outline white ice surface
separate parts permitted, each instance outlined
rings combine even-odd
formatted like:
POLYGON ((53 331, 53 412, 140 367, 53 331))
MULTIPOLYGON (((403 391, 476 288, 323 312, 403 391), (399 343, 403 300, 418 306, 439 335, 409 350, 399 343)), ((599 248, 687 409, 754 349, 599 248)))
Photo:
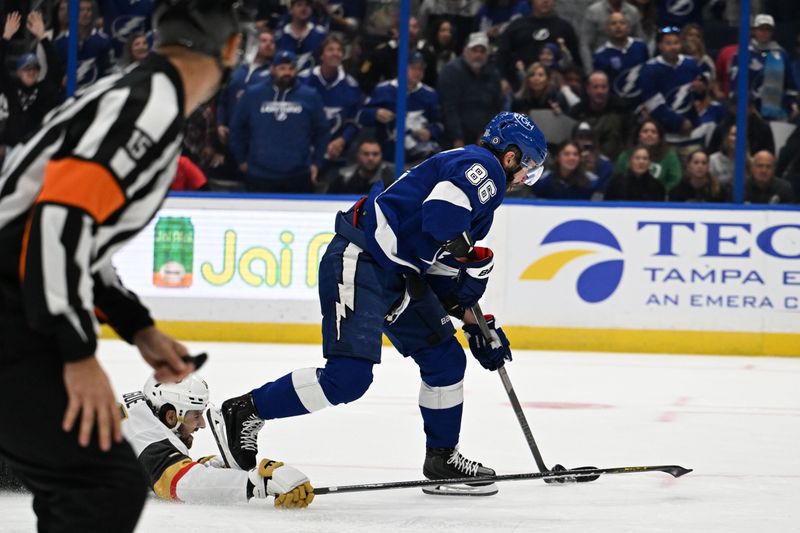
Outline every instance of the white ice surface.
MULTIPOLYGON (((138 526, 141 532, 425 532, 550 532, 609 533, 632 532, 772 533, 800 531, 800 359, 555 353, 515 351, 515 359, 507 367, 546 462, 569 467, 678 464, 696 471, 677 480, 661 473, 606 476, 593 483, 556 486, 537 481, 503 482, 498 495, 484 498, 426 496, 418 489, 319 496, 308 510, 286 511, 255 504, 229 507, 186 505, 149 500, 138 526)), ((298 418, 268 422, 258 441, 263 455, 290 463, 306 472, 317 486, 420 479, 425 443, 417 403, 419 381, 415 365, 386 348, 371 388, 360 401, 298 418)), ((537 470, 497 375, 487 372, 470 359, 465 384, 465 403, 461 451, 503 473, 532 472, 537 470)), ((211 386, 212 400, 220 403, 296 368, 322 365, 318 346, 188 343, 193 352, 207 350, 211 358, 202 373, 211 386)), ((101 359, 118 393, 139 389, 147 376, 147 367, 129 346, 108 340, 100 345, 101 359)), ((0 532, 33 531, 36 527, 29 496, 1 494, 0 499, 0 532)), ((208 430, 196 434, 193 452, 198 456, 215 451, 208 430)))

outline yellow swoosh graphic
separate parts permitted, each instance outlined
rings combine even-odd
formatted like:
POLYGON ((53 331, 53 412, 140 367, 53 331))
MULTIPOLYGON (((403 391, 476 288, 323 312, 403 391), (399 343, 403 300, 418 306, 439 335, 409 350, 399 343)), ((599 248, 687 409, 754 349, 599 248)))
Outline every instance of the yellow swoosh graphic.
POLYGON ((527 267, 525 271, 521 274, 520 279, 537 280, 551 280, 559 270, 569 262, 579 257, 590 254, 597 253, 590 250, 577 250, 567 250, 553 253, 545 256, 539 259, 527 267))

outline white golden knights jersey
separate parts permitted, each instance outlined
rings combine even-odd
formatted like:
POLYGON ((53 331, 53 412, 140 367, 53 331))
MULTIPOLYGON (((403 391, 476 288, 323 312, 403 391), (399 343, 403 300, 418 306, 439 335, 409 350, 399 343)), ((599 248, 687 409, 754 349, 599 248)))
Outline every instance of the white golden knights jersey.
POLYGON ((248 475, 247 471, 224 468, 219 460, 214 456, 202 458, 196 461, 190 458, 188 449, 178 436, 156 417, 141 391, 123 394, 120 406, 123 415, 122 427, 123 435, 131 445, 148 478, 153 491, 159 498, 195 503, 214 503, 219 504, 248 502, 248 475))

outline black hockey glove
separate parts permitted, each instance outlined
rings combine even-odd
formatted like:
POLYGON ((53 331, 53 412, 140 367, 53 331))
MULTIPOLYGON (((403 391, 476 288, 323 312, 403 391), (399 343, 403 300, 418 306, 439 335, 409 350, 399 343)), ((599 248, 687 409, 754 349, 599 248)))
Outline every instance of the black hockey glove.
POLYGON ((503 366, 506 360, 511 361, 512 357, 509 342, 501 327, 496 327, 495 318, 491 315, 485 315, 486 322, 489 328, 491 336, 488 340, 482 334, 477 324, 464 324, 463 329, 473 355, 480 363, 486 369, 493 371, 503 366))

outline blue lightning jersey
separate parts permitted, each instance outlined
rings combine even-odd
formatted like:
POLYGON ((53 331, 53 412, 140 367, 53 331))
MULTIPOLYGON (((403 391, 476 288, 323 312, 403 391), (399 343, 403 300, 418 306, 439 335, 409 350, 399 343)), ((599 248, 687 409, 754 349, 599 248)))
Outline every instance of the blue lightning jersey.
POLYGON ((151 30, 151 21, 154 5, 154 0, 101 0, 100 6, 103 17, 104 29, 105 33, 112 38, 115 55, 120 58, 125 45, 132 35, 139 33, 148 34, 151 30))
POLYGON ((296 65, 299 72, 314 66, 322 43, 329 33, 324 27, 308 22, 304 35, 297 37, 292 34, 290 23, 277 30, 275 36, 277 50, 289 50, 297 55, 296 65))
POLYGON ((321 68, 317 66, 309 70, 305 70, 298 75, 300 82, 313 88, 318 92, 322 99, 330 128, 331 138, 342 137, 349 143, 358 132, 358 128, 354 122, 355 117, 362 99, 362 94, 358 84, 355 79, 344 71, 340 65, 336 76, 330 80, 325 79, 321 72, 321 68))
POLYGON ((383 268, 389 271, 400 272, 412 270, 424 274, 442 255, 442 243, 453 239, 467 231, 475 241, 485 238, 491 226, 494 212, 503 200, 506 188, 506 175, 498 159, 487 149, 473 145, 439 153, 407 171, 386 190, 373 189, 366 202, 362 225, 370 253, 383 268))
POLYGON ((650 60, 642 67, 638 80, 644 105, 653 117, 661 123, 666 131, 672 133, 680 131, 683 121, 692 107, 693 95, 690 89, 692 81, 700 76, 705 77, 707 82, 711 76, 707 65, 700 65, 692 58, 680 55, 676 65, 669 64, 660 56, 650 60))
POLYGON ((599 70, 605 72, 609 79, 610 84, 614 83, 618 75, 624 72, 628 72, 635 67, 644 63, 649 59, 649 54, 646 43, 638 39, 630 38, 623 48, 617 48, 609 40, 594 52, 593 57, 593 66, 595 70, 599 70))

